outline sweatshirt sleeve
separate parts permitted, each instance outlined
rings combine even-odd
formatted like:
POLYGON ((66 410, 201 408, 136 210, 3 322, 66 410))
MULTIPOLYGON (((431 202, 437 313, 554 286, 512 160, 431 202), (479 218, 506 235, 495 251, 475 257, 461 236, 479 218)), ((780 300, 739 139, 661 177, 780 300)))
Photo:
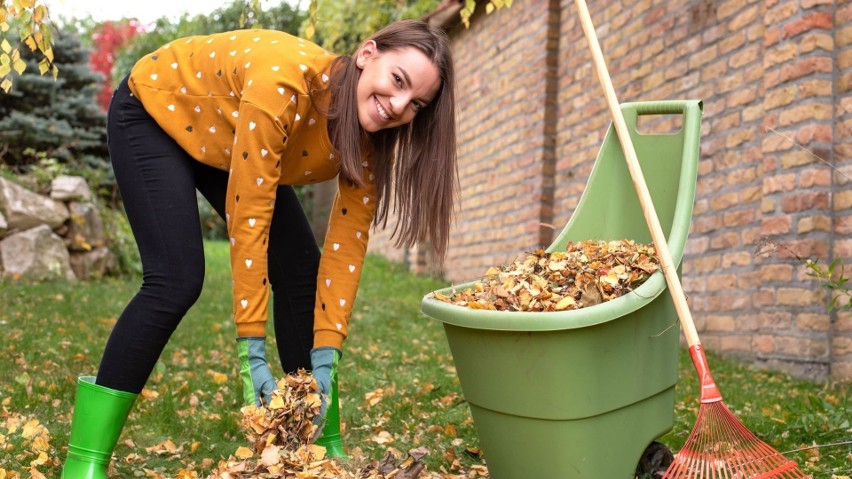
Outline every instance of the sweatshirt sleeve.
POLYGON ((338 179, 338 191, 330 214, 329 225, 325 239, 318 274, 314 329, 314 347, 330 346, 340 349, 348 333, 348 326, 364 263, 368 240, 369 230, 375 214, 375 187, 371 175, 369 171, 364 174, 370 176, 366 188, 358 188, 345 179, 338 179))
POLYGON ((291 102, 280 115, 274 115, 251 103, 243 101, 239 108, 231 159, 226 201, 226 221, 231 245, 230 254, 233 282, 234 316, 238 336, 265 337, 269 288, 267 274, 267 246, 276 193, 281 171, 281 162, 291 125, 282 123, 295 115, 295 102, 291 102))

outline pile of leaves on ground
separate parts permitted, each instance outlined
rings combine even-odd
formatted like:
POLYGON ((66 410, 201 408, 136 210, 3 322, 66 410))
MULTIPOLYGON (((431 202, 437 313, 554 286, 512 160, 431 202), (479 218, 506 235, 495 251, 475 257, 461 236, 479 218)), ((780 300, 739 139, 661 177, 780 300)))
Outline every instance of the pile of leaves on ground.
POLYGON ((382 460, 372 462, 354 472, 350 470, 354 466, 326 457, 326 448, 311 443, 319 427, 313 422, 321 410, 321 399, 317 391, 315 379, 302 370, 289 375, 277 382, 278 390, 274 392, 268 405, 258 407, 249 405, 243 408, 242 424, 249 446, 240 446, 230 458, 220 463, 207 479, 287 478, 319 479, 417 479, 426 466, 419 460, 429 452, 423 447, 408 452, 408 457, 397 466, 395 457, 389 450, 382 460))
POLYGON ((565 251, 546 252, 539 249, 506 266, 489 268, 484 277, 463 290, 454 292, 449 296, 437 292, 433 293, 434 298, 449 303, 474 309, 505 311, 530 311, 537 312, 564 311, 588 307, 617 298, 631 291, 641 284, 661 267, 652 244, 637 243, 631 240, 589 241, 569 242, 565 251))

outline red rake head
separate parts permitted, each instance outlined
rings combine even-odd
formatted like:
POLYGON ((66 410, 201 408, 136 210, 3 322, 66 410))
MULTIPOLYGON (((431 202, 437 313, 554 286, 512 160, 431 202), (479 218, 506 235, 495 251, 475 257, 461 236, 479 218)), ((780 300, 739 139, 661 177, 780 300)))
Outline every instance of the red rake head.
POLYGON ((701 404, 695 426, 686 442, 664 474, 663 479, 701 478, 729 479, 810 478, 800 470, 795 462, 787 458, 767 444, 760 440, 739 421, 721 400, 701 404))

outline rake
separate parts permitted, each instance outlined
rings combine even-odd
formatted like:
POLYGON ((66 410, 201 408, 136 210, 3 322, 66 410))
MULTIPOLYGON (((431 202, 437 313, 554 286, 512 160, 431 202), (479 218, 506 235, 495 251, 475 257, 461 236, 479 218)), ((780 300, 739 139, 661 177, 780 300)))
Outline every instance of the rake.
POLYGON ((668 247, 639 164, 638 159, 614 90, 585 0, 575 0, 597 72, 616 131, 647 223, 689 348, 689 353, 699 375, 700 393, 700 406, 696 423, 688 439, 662 477, 668 479, 690 478, 741 479, 807 478, 794 461, 789 459, 758 438, 741 423, 723 402, 721 394, 712 377, 668 247))

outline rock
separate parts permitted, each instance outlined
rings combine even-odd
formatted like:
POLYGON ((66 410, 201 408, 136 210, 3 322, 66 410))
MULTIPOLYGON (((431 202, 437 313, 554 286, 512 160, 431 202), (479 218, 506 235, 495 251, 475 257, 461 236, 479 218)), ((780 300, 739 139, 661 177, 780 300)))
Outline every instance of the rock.
POLYGON ((46 224, 52 229, 61 226, 69 217, 68 209, 64 204, 32 192, 4 178, 0 178, 0 214, 4 215, 8 226, 8 230, 21 232, 35 227, 41 224, 46 224))
POLYGON ((34 281, 63 278, 68 279, 76 279, 70 264, 70 257, 63 240, 53 232, 49 226, 45 225, 40 226, 6 236, 0 243, 0 258, 3 264, 3 275, 34 281))
POLYGON ((105 242, 104 229, 103 222, 96 205, 90 202, 79 202, 73 201, 68 204, 71 220, 68 224, 68 231, 64 233, 68 249, 73 252, 90 251, 104 246, 105 242))
POLYGON ((115 264, 115 258, 112 252, 106 247, 100 247, 90 251, 84 252, 74 252, 70 253, 70 265, 75 274, 78 279, 100 279, 113 269, 115 264))
POLYGON ((8 225, 5 218, 1 212, 0 213, 0 238, 2 238, 5 234, 8 228, 8 225))
POLYGON ((60 201, 88 201, 92 199, 91 191, 85 179, 79 176, 68 176, 64 175, 56 178, 51 182, 51 190, 50 197, 55 200, 60 201))

